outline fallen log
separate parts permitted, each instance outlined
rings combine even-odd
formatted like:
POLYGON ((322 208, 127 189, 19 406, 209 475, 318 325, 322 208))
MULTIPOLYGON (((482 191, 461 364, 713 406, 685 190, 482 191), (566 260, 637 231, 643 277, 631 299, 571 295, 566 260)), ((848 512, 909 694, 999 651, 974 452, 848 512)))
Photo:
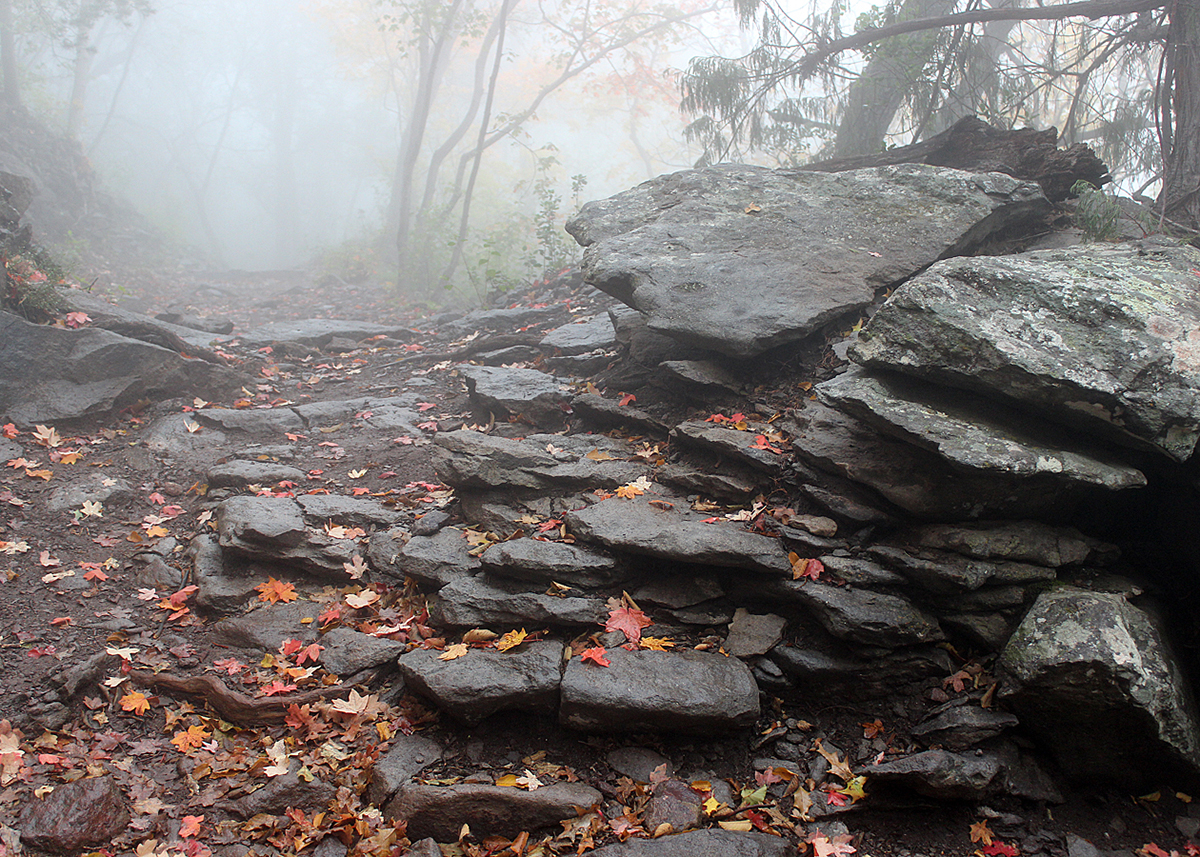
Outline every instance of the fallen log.
POLYGON ((835 172, 906 163, 917 163, 981 172, 1001 172, 1016 178, 1037 181, 1048 199, 1057 202, 1072 196, 1070 188, 1076 181, 1083 180, 1098 188, 1112 180, 1106 165, 1088 146, 1079 143, 1063 149, 1057 148, 1057 129, 1051 128, 1041 131, 1030 129, 1002 130, 989 125, 976 116, 962 118, 948 129, 924 141, 870 155, 833 159, 807 164, 799 169, 812 171, 835 172))

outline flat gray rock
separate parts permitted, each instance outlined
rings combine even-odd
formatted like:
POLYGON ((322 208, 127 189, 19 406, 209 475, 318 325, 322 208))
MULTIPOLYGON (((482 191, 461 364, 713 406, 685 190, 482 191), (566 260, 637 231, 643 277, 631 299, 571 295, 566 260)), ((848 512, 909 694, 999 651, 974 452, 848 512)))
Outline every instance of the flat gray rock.
POLYGON ((1111 553, 1111 548, 1101 549, 1094 540, 1089 539, 1073 528, 1051 526, 1041 521, 1014 521, 983 522, 969 526, 934 524, 924 525, 909 532, 906 537, 920 546, 949 550, 974 558, 1009 560, 1036 564, 1055 568, 1081 564, 1097 554, 1111 553))
POLYGON ((46 502, 47 510, 54 512, 61 512, 80 508, 85 501, 99 502, 107 507, 128 503, 136 497, 132 484, 123 479, 110 477, 102 473, 93 473, 74 477, 70 484, 58 486, 51 492, 46 502))
POLYGON ((295 499, 279 497, 235 496, 222 502, 217 513, 219 540, 221 547, 247 557, 282 563, 294 563, 311 572, 346 579, 344 564, 352 561, 358 550, 356 540, 335 538, 320 530, 306 527, 300 505, 295 499))
MULTIPOLYGON (((690 420, 677 424, 671 431, 671 439, 686 447, 698 448, 737 460, 769 474, 777 474, 786 460, 784 456, 756 446, 756 437, 771 428, 767 425, 754 423, 745 431, 702 420, 690 420)), ((785 443, 769 444, 789 453, 791 448, 785 443)))
POLYGON ((216 535, 202 534, 194 537, 188 547, 187 553, 192 562, 192 581, 198 588, 195 597, 195 604, 202 609, 219 613, 239 613, 250 600, 258 598, 256 588, 272 576, 277 579, 294 583, 301 578, 293 568, 247 559, 234 553, 222 551, 216 535))
POLYGON ((941 750, 927 750, 864 769, 870 780, 882 783, 899 783, 923 795, 941 800, 972 800, 985 796, 1002 770, 1001 760, 994 754, 964 754, 941 750))
POLYGON ((904 596, 848 586, 834 586, 811 581, 771 581, 771 591, 782 591, 781 595, 804 605, 831 635, 858 645, 894 648, 940 641, 945 637, 936 619, 904 596))
POLYGON ((1018 480, 1000 473, 962 472, 936 454, 881 433, 853 417, 815 401, 805 401, 791 429, 793 450, 815 467, 870 488, 893 505, 922 518, 954 521, 982 517, 1028 517, 1052 510, 1059 511, 1073 497, 1070 484, 1055 480, 1049 475, 1018 480))
POLYGON ((738 832, 712 828, 692 831, 650 839, 629 839, 625 842, 608 845, 590 852, 595 857, 700 857, 787 857, 795 852, 795 847, 785 838, 757 832, 738 832))
POLYGON ((1200 300, 1192 271, 1200 268, 1200 249, 1149 240, 1114 245, 1096 244, 1008 256, 953 259, 938 263, 897 290, 866 326, 850 353, 856 361, 922 376, 967 389, 1005 396, 1061 421, 1120 442, 1154 446, 1181 462, 1190 456, 1200 435, 1200 360, 1192 335, 1200 326, 1200 300))
POLYGON ((285 433, 302 433, 305 429, 304 423, 292 409, 285 407, 276 408, 252 408, 242 409, 220 408, 207 408, 194 412, 195 420, 202 425, 221 429, 259 435, 276 435, 281 441, 285 433))
POLYGON ((617 343, 614 326, 606 311, 586 319, 563 325, 549 332, 540 343, 540 347, 551 353, 566 355, 577 355, 592 351, 613 348, 617 343))
POLYGON ((632 575, 627 563, 621 562, 609 554, 586 547, 560 542, 544 541, 526 537, 497 543, 487 548, 480 557, 483 567, 491 573, 515 579, 530 581, 546 587, 551 581, 587 588, 595 588, 611 585, 628 579, 632 575))
POLYGON ((730 625, 728 635, 722 647, 729 655, 736 657, 750 657, 765 654, 781 641, 787 622, 785 618, 772 614, 752 614, 744 608, 738 608, 730 625))
POLYGON ((407 511, 393 506, 388 506, 378 500, 334 494, 301 494, 296 498, 304 516, 318 526, 328 522, 349 526, 390 526, 407 517, 407 511))
POLYGON ((1200 725, 1192 692, 1172 653, 1162 624, 1120 595, 1063 586, 1040 595, 1004 648, 998 665, 1004 677, 1000 698, 1042 742, 1068 774, 1079 781, 1140 784, 1156 779, 1165 770, 1182 769, 1194 775, 1200 768, 1200 725))
POLYGON ((914 273, 940 257, 982 240, 991 232, 1049 209, 1037 186, 997 174, 974 174, 923 165, 902 165, 829 174, 738 165, 721 165, 661 176, 608 199, 587 204, 566 226, 585 250, 582 266, 586 281, 647 315, 649 327, 688 343, 738 357, 753 357, 776 345, 803 338, 827 323, 870 304, 877 290, 914 273))
MULTIPOLYGON (((389 564, 380 570, 398 577, 410 576, 429 591, 435 591, 448 584, 473 574, 481 568, 481 561, 470 553, 470 548, 461 529, 447 527, 430 536, 413 536, 393 554, 391 549, 386 551, 393 557, 389 564)), ((397 540, 393 537, 389 543, 394 546, 397 540)), ((376 538, 372 537, 372 545, 377 545, 376 538)), ((384 550, 382 540, 377 546, 384 550)), ((378 562, 387 557, 380 556, 378 562)))
POLYGON ((955 670, 949 655, 935 644, 896 650, 881 656, 866 658, 850 653, 843 644, 830 645, 828 641, 802 643, 792 645, 777 645, 769 654, 770 659, 789 679, 799 691, 818 694, 837 693, 839 697, 855 700, 871 700, 909 691, 913 683, 936 677, 943 678, 955 670))
POLYGON ((410 341, 413 337, 412 331, 406 328, 376 324, 372 322, 323 318, 266 323, 239 334, 237 338, 250 347, 259 347, 278 342, 295 342, 320 348, 329 344, 334 337, 358 342, 368 338, 381 335, 404 342, 410 341))
POLYGON ((408 688, 433 702, 438 708, 460 723, 472 725, 499 711, 512 710, 550 714, 557 708, 563 661, 563 644, 556 641, 526 642, 505 652, 492 649, 470 649, 464 656, 450 660, 441 660, 439 650, 416 649, 401 656, 398 663, 408 688))
POLYGON ((726 393, 734 395, 744 394, 746 387, 746 377, 732 370, 722 363, 715 360, 672 360, 659 363, 656 382, 661 386, 673 391, 694 392, 698 394, 726 393))
POLYGON ((930 713, 912 729, 912 735, 926 745, 937 744, 951 750, 965 750, 1018 725, 1020 720, 1012 713, 983 708, 976 704, 967 704, 943 706, 942 710, 930 713))
POLYGON ((436 602, 430 608, 435 621, 442 625, 456 627, 546 624, 557 626, 587 626, 603 622, 608 610, 602 597, 561 596, 547 594, 541 589, 529 590, 526 584, 493 575, 482 574, 468 577, 459 577, 438 591, 436 602))
POLYGON ((468 391, 475 404, 498 415, 522 417, 536 425, 551 429, 563 426, 570 395, 557 377, 534 369, 460 365, 457 370, 466 378, 468 391))
POLYGON ((1044 476, 1116 490, 1145 486, 1146 478, 1138 469, 1100 451, 1090 449, 1065 429, 1016 414, 1013 409, 970 393, 930 384, 915 378, 871 373, 854 368, 816 386, 817 396, 825 403, 862 418, 919 447, 936 453, 950 462, 964 468, 1021 477, 1044 476))
POLYGON ((648 605, 673 609, 691 607, 707 601, 723 597, 726 593, 717 575, 712 571, 701 567, 679 573, 656 574, 649 580, 634 591, 634 598, 639 604, 644 603, 648 605))
POLYGON ((621 406, 618 401, 590 393, 584 393, 576 396, 571 400, 572 408, 576 415, 602 427, 623 426, 635 429, 643 433, 658 435, 666 434, 668 427, 646 412, 631 405, 621 406))
POLYGON ((494 835, 511 838, 523 831, 534 831, 543 827, 558 827, 558 821, 577 818, 579 810, 586 810, 604 800, 599 792, 580 783, 558 782, 532 790, 482 784, 464 783, 448 786, 403 784, 394 797, 384 808, 385 815, 407 822, 408 835, 413 841, 427 836, 442 842, 455 842, 464 823, 469 825, 473 836, 481 838, 494 835))
POLYGON ((903 547, 878 543, 867 548, 867 552, 887 567, 901 574, 911 582, 926 590, 937 593, 952 593, 977 590, 985 586, 1003 586, 1054 580, 1056 575, 1055 569, 1044 566, 1010 561, 993 561, 969 558, 957 553, 926 548, 903 547))
POLYGON ((633 732, 644 730, 713 735, 752 724, 759 713, 758 688, 748 668, 739 660, 714 653, 691 650, 672 651, 628 650, 619 647, 607 649, 608 667, 572 658, 563 674, 559 719, 565 726, 590 732, 633 732))
POLYGON ((518 440, 488 435, 469 429, 435 434, 435 465, 441 479, 454 487, 474 489, 505 488, 541 490, 577 487, 612 487, 632 481, 645 473, 647 468, 640 463, 619 460, 629 454, 628 446, 601 436, 577 436, 573 438, 554 436, 533 436, 518 440), (586 456, 592 450, 609 453, 614 460, 594 460, 586 456), (560 454, 547 451, 547 443, 563 450, 560 454), (583 438, 590 448, 575 451, 583 438))
POLYGON ((351 676, 362 670, 391 664, 407 650, 407 644, 373 636, 343 627, 335 627, 321 636, 317 643, 324 647, 320 654, 320 663, 329 671, 340 676, 351 676))
POLYGON ((392 745, 373 766, 367 793, 368 800, 377 806, 382 806, 396 791, 399 787, 422 770, 442 758, 444 750, 439 743, 421 734, 406 735, 398 732, 392 739, 392 745))
POLYGON ((316 641, 318 626, 316 619, 323 610, 319 604, 306 601, 271 604, 236 617, 221 620, 213 625, 212 632, 214 641, 230 646, 276 653, 285 640, 298 639, 307 644, 316 641))
POLYGON ((132 405, 142 399, 156 400, 184 396, 221 397, 237 389, 246 377, 226 367, 198 359, 189 359, 172 350, 97 328, 64 329, 32 324, 11 313, 0 311, 0 419, 23 427, 104 414, 132 405))
POLYGON ((650 505, 648 500, 660 499, 649 494, 630 499, 614 497, 582 510, 567 513, 566 520, 569 530, 579 538, 618 550, 653 556, 676 561, 790 574, 791 566, 779 540, 753 533, 732 522, 704 523, 701 517, 690 512, 681 498, 672 497, 675 506, 669 510, 650 505))
POLYGON ((290 481, 299 485, 306 481, 306 473, 297 468, 278 463, 236 459, 210 467, 205 476, 210 488, 221 488, 226 487, 243 488, 251 484, 272 486, 284 481, 290 481))

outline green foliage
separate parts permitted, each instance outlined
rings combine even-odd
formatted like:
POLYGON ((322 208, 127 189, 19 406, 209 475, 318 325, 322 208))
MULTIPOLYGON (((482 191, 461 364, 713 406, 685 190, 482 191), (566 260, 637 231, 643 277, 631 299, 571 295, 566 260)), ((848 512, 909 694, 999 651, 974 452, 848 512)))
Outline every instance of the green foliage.
POLYGON ((1118 203, 1111 197, 1088 182, 1081 180, 1074 183, 1071 188, 1071 193, 1077 196, 1075 219, 1076 225, 1081 229, 1088 240, 1097 241, 1108 241, 1117 238, 1117 224, 1122 212, 1118 203))
POLYGON ((44 322, 67 310, 66 303, 58 290, 58 285, 66 283, 68 279, 67 273, 42 249, 34 246, 17 253, 0 253, 0 263, 3 267, 3 287, 0 291, 0 307, 35 322, 44 322))

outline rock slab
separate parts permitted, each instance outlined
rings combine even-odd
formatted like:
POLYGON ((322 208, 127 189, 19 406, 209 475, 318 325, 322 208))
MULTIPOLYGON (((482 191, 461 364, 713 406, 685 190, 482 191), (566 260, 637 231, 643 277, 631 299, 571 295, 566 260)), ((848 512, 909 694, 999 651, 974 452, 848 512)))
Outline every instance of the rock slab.
POLYGON ((901 165, 829 174, 738 165, 722 165, 661 176, 608 199, 587 204, 566 228, 585 249, 582 267, 587 282, 646 314, 649 328, 684 342, 740 358, 753 357, 772 347, 807 336, 826 323, 870 304, 877 290, 1020 219, 1049 207, 1037 186, 998 174, 977 174, 920 165, 901 165))

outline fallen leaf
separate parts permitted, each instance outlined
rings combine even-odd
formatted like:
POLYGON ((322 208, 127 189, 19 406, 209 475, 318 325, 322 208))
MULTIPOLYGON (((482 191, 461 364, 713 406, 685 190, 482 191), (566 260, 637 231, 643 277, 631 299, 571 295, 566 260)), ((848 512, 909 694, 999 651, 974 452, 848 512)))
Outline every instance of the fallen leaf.
POLYGON ((295 586, 290 582, 280 581, 270 576, 266 582, 254 588, 260 593, 259 600, 272 604, 280 602, 286 603, 299 599, 298 595, 295 591, 295 586))
POLYGON ((857 851, 850 843, 853 839, 852 834, 838 834, 831 839, 823 834, 817 834, 809 839, 813 847, 814 857, 844 857, 857 851))
POLYGON ((802 557, 794 552, 790 552, 788 557, 792 567, 792 580, 798 580, 804 578, 817 581, 826 568, 819 559, 802 557))
POLYGON ((605 631, 621 631, 629 642, 636 644, 641 640, 641 629, 652 625, 654 621, 639 609, 623 604, 610 611, 605 626, 605 631))
POLYGON ((467 654, 468 650, 467 644, 463 643, 458 643, 448 646, 438 657, 439 660, 447 661, 459 658, 467 654))
POLYGON ((185 730, 178 732, 172 737, 171 741, 183 754, 189 754, 201 746, 212 735, 201 726, 193 725, 185 730))
MULTIPOLYGON (((1016 846, 998 840, 981 849, 982 853, 990 857, 1017 857, 1019 850, 1016 846)), ((1154 857, 1169 857, 1168 855, 1160 854, 1154 857)))
POLYGON ((151 705, 150 701, 141 691, 131 691, 119 700, 121 708, 125 711, 134 713, 140 716, 144 714, 150 709, 151 705))
POLYGON ((503 635, 495 644, 496 649, 502 652, 507 651, 518 646, 523 643, 528 635, 524 628, 519 631, 510 631, 503 635))
POLYGON ((618 401, 618 407, 624 407, 637 400, 636 399, 636 395, 629 393, 622 393, 618 401))
POLYGON ((378 602, 380 597, 378 593, 373 590, 368 589, 357 593, 347 593, 344 598, 345 603, 355 609, 362 609, 370 606, 378 602))
POLYGON ((599 646, 585 649, 580 655, 581 661, 590 661, 599 666, 605 667, 610 666, 610 661, 606 659, 606 648, 599 646))
POLYGON ((497 639, 498 635, 494 632, 487 629, 477 628, 468 631, 463 635, 462 642, 470 644, 487 643, 497 639))
POLYGON ((41 446, 51 448, 55 448, 61 445, 63 441, 55 428, 38 424, 32 433, 35 443, 41 446))
POLYGON ((993 842, 993 833, 991 832, 985 819, 971 824, 969 829, 970 833, 970 839, 972 843, 982 842, 984 846, 989 845, 993 842))
POLYGON ((642 636, 639 641, 639 647, 643 649, 657 651, 667 651, 668 649, 673 648, 675 644, 669 639, 650 636, 642 636))

